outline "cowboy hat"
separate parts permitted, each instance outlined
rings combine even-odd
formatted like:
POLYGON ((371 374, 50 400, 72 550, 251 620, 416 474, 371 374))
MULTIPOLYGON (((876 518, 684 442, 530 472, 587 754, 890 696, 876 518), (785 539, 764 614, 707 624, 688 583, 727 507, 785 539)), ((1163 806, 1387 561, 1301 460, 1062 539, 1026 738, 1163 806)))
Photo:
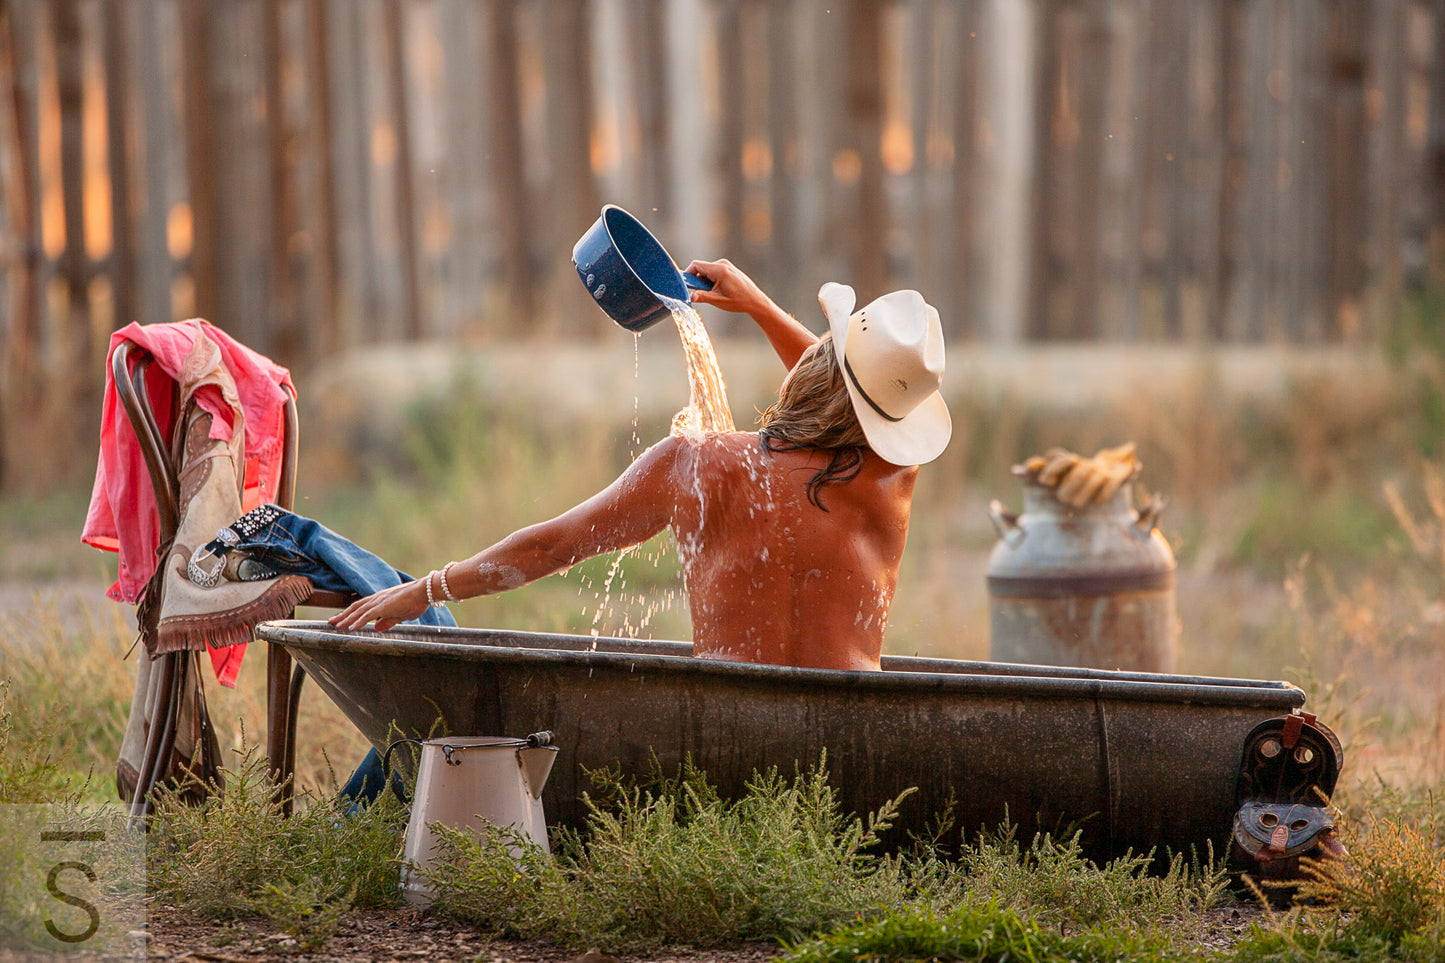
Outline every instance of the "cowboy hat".
POLYGON ((819 299, 830 326, 835 351, 856 415, 872 450, 886 461, 898 465, 922 465, 938 457, 951 437, 951 419, 939 390, 944 367, 944 341, 938 312, 915 290, 899 290, 878 298, 854 313, 856 294, 850 286, 829 281, 820 288, 819 299))

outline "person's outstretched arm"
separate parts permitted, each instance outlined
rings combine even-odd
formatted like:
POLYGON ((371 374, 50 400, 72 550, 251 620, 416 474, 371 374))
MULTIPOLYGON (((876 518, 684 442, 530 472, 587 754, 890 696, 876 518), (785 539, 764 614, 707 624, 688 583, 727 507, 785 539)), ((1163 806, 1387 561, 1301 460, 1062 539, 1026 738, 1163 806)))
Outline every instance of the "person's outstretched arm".
MULTIPOLYGON (((636 545, 668 526, 675 501, 672 481, 680 438, 671 436, 648 449, 610 486, 568 511, 548 521, 520 529, 468 559, 449 565, 445 585, 457 600, 511 590, 567 568, 589 557, 636 545)), ((381 632, 426 611, 428 583, 435 602, 446 599, 438 569, 425 578, 392 587, 357 601, 328 620, 338 628, 352 630, 374 622, 381 632)))
POLYGON ((819 338, 777 305, 747 275, 726 259, 715 261, 693 261, 687 268, 688 272, 707 278, 715 283, 711 291, 691 290, 692 302, 712 305, 726 311, 749 314, 764 332, 775 351, 790 371, 804 352, 819 338))

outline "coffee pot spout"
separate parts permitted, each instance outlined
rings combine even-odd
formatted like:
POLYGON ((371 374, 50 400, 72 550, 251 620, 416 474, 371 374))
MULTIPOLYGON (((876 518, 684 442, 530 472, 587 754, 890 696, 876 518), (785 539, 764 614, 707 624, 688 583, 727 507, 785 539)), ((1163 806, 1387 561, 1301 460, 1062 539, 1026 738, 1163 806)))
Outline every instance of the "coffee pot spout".
POLYGON ((552 743, 552 732, 546 731, 527 736, 525 747, 518 749, 518 760, 530 795, 535 798, 539 798, 549 778, 558 750, 552 743))

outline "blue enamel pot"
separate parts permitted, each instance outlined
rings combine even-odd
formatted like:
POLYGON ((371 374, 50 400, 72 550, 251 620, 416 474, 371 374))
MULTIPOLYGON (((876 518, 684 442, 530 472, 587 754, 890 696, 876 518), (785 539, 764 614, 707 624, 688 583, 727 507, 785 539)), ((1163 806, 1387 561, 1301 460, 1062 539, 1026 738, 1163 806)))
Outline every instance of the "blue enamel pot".
POLYGON ((601 309, 624 329, 640 332, 672 314, 662 298, 687 302, 688 288, 711 289, 712 282, 699 276, 682 272, 664 248, 642 223, 622 208, 609 204, 604 207, 598 219, 576 243, 572 258, 579 277, 601 309))

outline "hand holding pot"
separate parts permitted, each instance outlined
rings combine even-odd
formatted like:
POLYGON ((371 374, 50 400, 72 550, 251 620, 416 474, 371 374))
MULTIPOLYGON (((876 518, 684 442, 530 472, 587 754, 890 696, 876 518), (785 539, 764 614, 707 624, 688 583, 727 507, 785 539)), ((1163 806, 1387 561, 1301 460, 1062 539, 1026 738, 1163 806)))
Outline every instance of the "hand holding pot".
POLYGON ((726 259, 714 261, 694 260, 688 266, 685 272, 706 278, 714 283, 711 290, 696 289, 689 292, 694 303, 711 305, 725 311, 747 314, 751 315, 761 310, 778 310, 774 303, 751 278, 726 259))
POLYGON ((805 350, 819 339, 781 308, 746 274, 725 258, 714 261, 693 260, 686 271, 711 281, 711 290, 698 289, 691 291, 691 301, 711 305, 725 311, 747 314, 758 324, 786 367, 791 369, 805 350))

